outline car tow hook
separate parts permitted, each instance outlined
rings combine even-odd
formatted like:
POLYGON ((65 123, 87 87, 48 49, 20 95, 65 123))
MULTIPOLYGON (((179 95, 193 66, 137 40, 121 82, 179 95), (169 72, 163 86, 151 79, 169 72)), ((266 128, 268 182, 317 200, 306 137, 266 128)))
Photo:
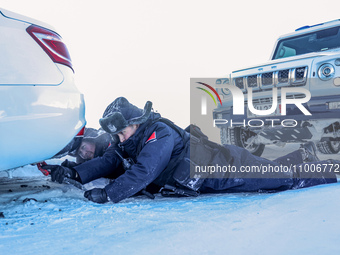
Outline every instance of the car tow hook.
POLYGON ((42 162, 37 163, 37 168, 46 176, 47 176, 51 173, 49 171, 43 168, 43 166, 47 165, 48 164, 44 161, 42 162))

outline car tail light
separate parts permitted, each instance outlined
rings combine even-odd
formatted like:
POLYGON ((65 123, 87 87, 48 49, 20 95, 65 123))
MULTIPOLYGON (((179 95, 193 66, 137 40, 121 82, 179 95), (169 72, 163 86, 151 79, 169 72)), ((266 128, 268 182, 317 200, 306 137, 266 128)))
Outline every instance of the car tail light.
POLYGON ((63 42, 61 37, 56 33, 50 30, 40 27, 34 25, 30 25, 26 30, 32 37, 43 49, 50 57, 53 61, 53 62, 63 64, 70 67, 73 70, 70 56, 66 46, 63 42))
POLYGON ((83 137, 85 132, 85 125, 79 132, 76 136, 77 137, 83 137))

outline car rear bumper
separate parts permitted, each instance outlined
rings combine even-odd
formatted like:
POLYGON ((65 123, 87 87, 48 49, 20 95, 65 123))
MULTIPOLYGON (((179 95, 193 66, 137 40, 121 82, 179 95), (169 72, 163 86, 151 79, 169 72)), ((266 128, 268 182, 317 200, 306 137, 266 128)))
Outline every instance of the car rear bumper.
POLYGON ((64 81, 58 86, 0 86, 0 170, 10 169, 32 163, 39 162, 51 158, 63 149, 79 132, 86 125, 85 114, 85 105, 83 95, 79 92, 74 83, 72 70, 64 65, 58 65, 64 76, 64 81))

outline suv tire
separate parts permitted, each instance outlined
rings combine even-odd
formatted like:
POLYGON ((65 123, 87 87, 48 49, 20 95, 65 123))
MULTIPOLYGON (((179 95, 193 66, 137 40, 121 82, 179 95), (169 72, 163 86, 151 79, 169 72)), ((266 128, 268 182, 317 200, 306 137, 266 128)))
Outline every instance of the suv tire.
MULTIPOLYGON (((255 133, 244 128, 240 127, 236 127, 231 129, 227 128, 221 128, 220 131, 220 138, 222 145, 229 144, 235 145, 242 148, 246 148, 248 146, 247 141, 250 137, 255 136, 255 133)), ((261 156, 264 150, 265 146, 264 144, 252 144, 247 150, 256 156, 261 156)))
POLYGON ((324 154, 337 154, 340 150, 340 142, 336 141, 322 141, 324 142, 319 142, 317 143, 317 147, 320 152, 324 154))

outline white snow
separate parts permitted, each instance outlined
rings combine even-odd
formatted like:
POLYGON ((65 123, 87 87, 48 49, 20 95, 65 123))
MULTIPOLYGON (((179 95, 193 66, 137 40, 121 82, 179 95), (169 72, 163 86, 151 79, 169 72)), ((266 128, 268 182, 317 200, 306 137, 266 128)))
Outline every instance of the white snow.
POLYGON ((0 254, 149 254, 299 254, 339 254, 340 250, 339 231, 340 183, 319 186, 303 189, 267 194, 251 193, 202 195, 196 198, 165 198, 157 195, 154 201, 143 196, 130 198, 116 204, 108 203, 103 205, 90 202, 83 197, 83 192, 71 185, 53 183, 33 166, 26 166, 13 171, 13 178, 8 178, 5 172, 0 172, 0 212, 4 213, 4 218, 0 218, 0 254))

